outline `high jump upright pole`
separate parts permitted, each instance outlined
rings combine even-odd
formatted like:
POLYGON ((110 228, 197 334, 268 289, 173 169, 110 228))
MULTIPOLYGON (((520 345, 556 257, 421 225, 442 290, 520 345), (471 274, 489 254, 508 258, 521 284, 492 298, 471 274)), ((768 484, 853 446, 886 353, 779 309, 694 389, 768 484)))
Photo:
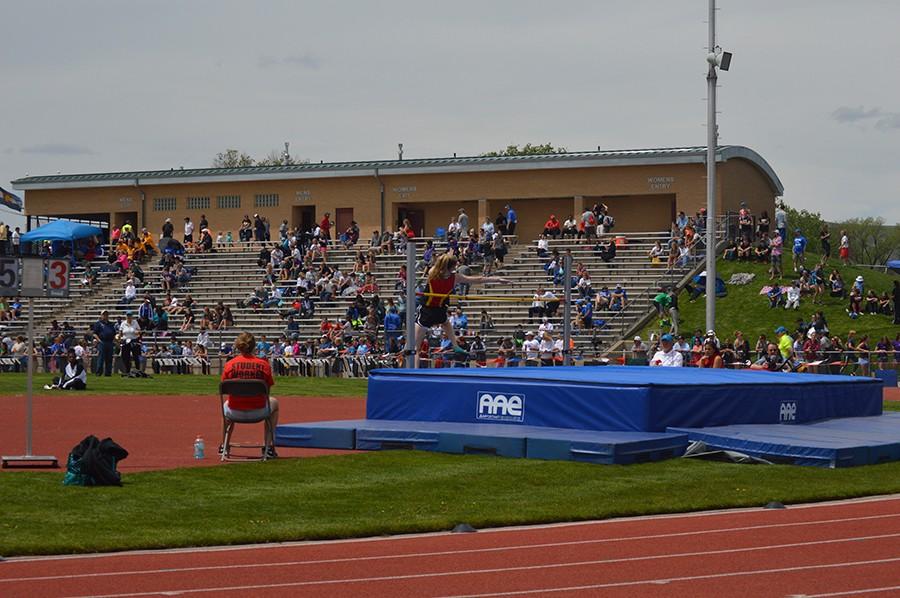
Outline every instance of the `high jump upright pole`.
POLYGON ((564 256, 564 297, 563 320, 563 365, 567 366, 571 365, 571 353, 570 349, 571 339, 571 278, 572 256, 567 254, 564 256))
MULTIPOLYGON (((716 65, 714 61, 708 61, 707 83, 707 154, 706 158, 707 166, 707 214, 706 269, 706 330, 715 330, 716 318, 716 296, 715 292, 716 278, 716 159, 716 149, 718 135, 716 117, 716 92, 717 78, 716 65)), ((709 0, 708 30, 709 40, 709 53, 714 55, 716 48, 715 21, 716 14, 715 0, 709 0)))
POLYGON ((416 243, 410 239, 407 243, 406 264, 407 269, 406 284, 406 321, 405 364, 407 368, 411 368, 415 367, 415 354, 417 350, 415 346, 416 326, 416 274, 415 270, 416 260, 416 243))

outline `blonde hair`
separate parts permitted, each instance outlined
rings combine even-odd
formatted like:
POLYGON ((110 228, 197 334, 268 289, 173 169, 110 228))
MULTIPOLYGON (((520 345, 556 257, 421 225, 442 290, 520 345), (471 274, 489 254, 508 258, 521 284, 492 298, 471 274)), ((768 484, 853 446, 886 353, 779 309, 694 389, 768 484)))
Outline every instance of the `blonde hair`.
POLYGON ((441 273, 445 271, 449 272, 457 265, 457 257, 452 253, 448 252, 441 255, 437 258, 433 266, 429 269, 427 278, 430 281, 434 280, 440 277, 441 273))
POLYGON ((250 355, 254 352, 256 345, 255 337, 252 333, 246 332, 242 332, 237 337, 234 344, 235 348, 243 355, 250 355))

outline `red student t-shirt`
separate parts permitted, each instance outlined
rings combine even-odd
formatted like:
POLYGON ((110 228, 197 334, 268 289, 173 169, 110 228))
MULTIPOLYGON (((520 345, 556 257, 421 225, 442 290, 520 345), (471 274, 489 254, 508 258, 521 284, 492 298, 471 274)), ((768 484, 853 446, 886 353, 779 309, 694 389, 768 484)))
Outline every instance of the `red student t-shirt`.
MULTIPOLYGON (((274 385, 270 364, 267 360, 253 356, 238 355, 226 363, 221 377, 222 381, 232 379, 256 379, 265 381, 269 388, 274 385)), ((266 396, 260 395, 247 397, 229 396, 227 402, 229 408, 237 410, 252 410, 266 407, 266 396)))

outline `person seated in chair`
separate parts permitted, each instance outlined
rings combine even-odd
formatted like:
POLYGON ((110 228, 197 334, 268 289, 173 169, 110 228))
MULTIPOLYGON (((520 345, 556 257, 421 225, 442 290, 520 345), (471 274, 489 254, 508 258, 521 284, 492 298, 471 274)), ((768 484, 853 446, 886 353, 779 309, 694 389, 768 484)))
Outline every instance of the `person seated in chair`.
MULTIPOLYGON (((248 380, 263 380, 270 389, 274 384, 271 368, 268 360, 256 357, 256 339, 251 333, 244 332, 238 335, 234 345, 239 354, 227 362, 220 377, 222 381, 235 379, 248 380)), ((239 413, 242 418, 263 413, 266 408, 266 398, 263 394, 255 397, 229 396, 224 405, 224 415, 227 421, 231 415, 239 413)), ((266 457, 271 459, 277 457, 274 445, 274 431, 277 425, 279 408, 277 399, 270 396, 268 400, 269 415, 266 419, 269 424, 268 450, 266 457)))
POLYGON ((86 390, 86 385, 87 375, 82 363, 77 357, 75 349, 67 349, 66 356, 67 362, 59 377, 54 377, 52 385, 47 385, 43 388, 47 390, 53 389, 72 390, 86 390))

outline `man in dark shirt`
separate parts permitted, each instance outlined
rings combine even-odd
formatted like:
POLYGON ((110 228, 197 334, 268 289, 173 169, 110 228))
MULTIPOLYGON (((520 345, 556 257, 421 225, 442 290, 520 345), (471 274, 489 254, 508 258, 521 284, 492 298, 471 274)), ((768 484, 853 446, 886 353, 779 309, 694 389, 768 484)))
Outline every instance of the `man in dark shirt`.
POLYGON ((92 330, 94 336, 99 342, 99 361, 97 374, 102 374, 106 376, 111 376, 112 372, 113 354, 113 345, 116 334, 116 329, 114 324, 109 319, 109 314, 107 310, 101 311, 101 318, 93 325, 92 330))
MULTIPOLYGON (((174 226, 171 222, 171 219, 167 218, 166 219, 162 227, 162 238, 172 238, 174 231, 174 226)), ((161 242, 161 248, 163 245, 161 242)))

